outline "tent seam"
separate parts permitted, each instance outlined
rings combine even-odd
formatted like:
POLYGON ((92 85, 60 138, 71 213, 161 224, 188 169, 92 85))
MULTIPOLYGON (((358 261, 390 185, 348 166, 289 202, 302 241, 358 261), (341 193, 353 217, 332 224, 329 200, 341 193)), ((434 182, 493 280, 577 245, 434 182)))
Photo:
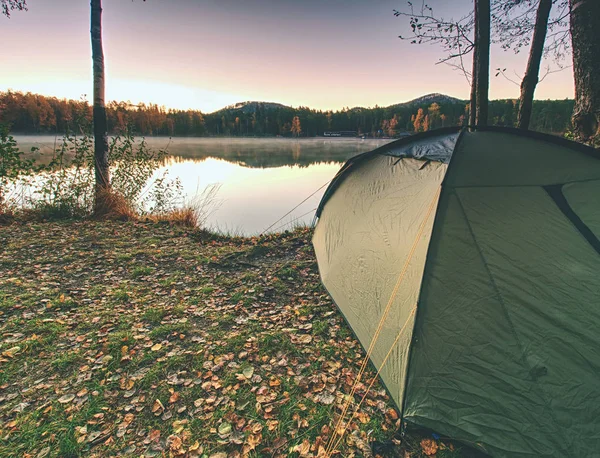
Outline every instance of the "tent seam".
MULTIPOLYGON (((470 235, 477 249, 477 251, 490 279, 493 288, 496 293, 516 342, 521 352, 521 362, 526 369, 528 369, 528 374, 531 374, 532 368, 525 357, 525 353, 523 345, 517 333, 509 313, 502 295, 497 285, 493 275, 475 235, 465 210, 458 193, 453 189, 453 194, 456 198, 462 213, 470 235)), ((557 426, 559 431, 562 431, 560 424, 557 420, 551 407, 547 395, 540 385, 535 380, 531 380, 534 387, 537 387, 542 397, 549 415, 557 426)), ((573 444, 563 435, 562 439, 563 443, 568 443, 571 449, 573 444)))
MULTIPOLYGON (((406 408, 408 384, 408 380, 410 376, 410 367, 412 352, 413 349, 419 314, 419 306, 425 282, 426 275, 431 253, 430 249, 439 213, 440 208, 445 191, 445 184, 457 150, 464 137, 466 129, 464 128, 460 130, 450 157, 445 174, 440 185, 441 190, 439 196, 431 231, 421 278, 421 285, 419 289, 413 326, 411 332, 411 340, 408 348, 406 368, 402 393, 403 393, 402 405, 400 406, 400 418, 404 420, 404 415, 406 408)), ((404 433, 404 423, 402 423, 401 428, 402 433, 404 433)))
POLYGON ((593 182, 600 181, 600 178, 589 178, 591 179, 568 181, 544 185, 538 184, 528 184, 506 185, 465 185, 453 186, 453 189, 470 189, 483 188, 487 189, 502 188, 519 188, 523 187, 527 188, 536 187, 543 187, 560 185, 573 184, 593 182))
POLYGON ((386 155, 386 151, 399 146, 408 145, 416 141, 457 133, 461 136, 464 129, 459 126, 451 126, 414 134, 408 137, 402 138, 379 147, 373 150, 362 153, 347 160, 331 181, 329 187, 327 187, 316 212, 316 216, 320 217, 322 211, 324 206, 331 196, 339 186, 347 174, 350 168, 376 155, 386 155))
POLYGON ((593 231, 592 231, 571 206, 563 191, 564 184, 557 184, 559 185, 544 186, 543 188, 551 199, 571 225, 588 244, 600 255, 600 241, 593 231))
MULTIPOLYGON (((326 190, 317 209, 316 215, 319 217, 327 200, 339 185, 339 181, 343 179, 350 167, 356 163, 378 154, 383 154, 391 148, 396 146, 407 145, 415 141, 422 140, 427 138, 460 132, 460 136, 469 127, 451 126, 414 134, 410 136, 396 140, 373 150, 358 155, 348 159, 332 180, 329 187, 326 190)), ((477 126, 474 131, 505 133, 546 142, 552 144, 564 147, 584 154, 600 160, 600 151, 592 147, 560 137, 539 132, 531 131, 526 131, 521 129, 497 126, 477 126)), ((452 154, 456 151, 456 144, 452 154)))

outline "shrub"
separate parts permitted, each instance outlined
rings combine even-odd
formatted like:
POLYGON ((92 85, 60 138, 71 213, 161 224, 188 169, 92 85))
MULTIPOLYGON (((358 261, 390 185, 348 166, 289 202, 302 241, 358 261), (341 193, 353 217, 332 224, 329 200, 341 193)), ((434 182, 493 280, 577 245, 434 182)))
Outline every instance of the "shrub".
MULTIPOLYGON (((22 158, 23 153, 18 149, 16 140, 9 133, 8 127, 4 126, 0 126, 0 215, 12 213, 18 199, 18 195, 19 185, 28 181, 34 171, 34 165, 33 160, 26 160, 22 158)), ((31 153, 35 152, 38 148, 32 148, 31 153)))
MULTIPOLYGON (((30 210, 45 219, 91 216, 94 207, 95 187, 94 162, 94 138, 85 131, 82 135, 66 134, 54 152, 48 165, 36 166, 33 160, 23 160, 14 138, 8 135, 8 131, 5 127, 0 132, 0 213, 30 210)), ((173 210, 182 202, 182 187, 178 179, 170 180, 166 172, 158 172, 168 153, 165 149, 156 151, 149 148, 144 139, 137 141, 129 131, 110 140, 109 153, 112 178, 111 188, 104 197, 108 218, 129 219, 141 214, 164 213, 173 210)))
MULTIPOLYGON (((55 149, 48 165, 36 166, 33 160, 24 160, 15 140, 8 133, 8 128, 0 129, 0 215, 20 211, 22 215, 35 215, 44 219, 77 218, 91 216, 94 209, 95 187, 94 158, 94 138, 84 129, 80 135, 67 133, 55 149)), ((153 221, 164 221, 191 227, 203 226, 210 213, 217 207, 218 184, 210 186, 190 201, 184 203, 182 186, 179 179, 169 179, 167 171, 160 171, 169 152, 165 149, 157 150, 150 149, 144 139, 137 140, 127 131, 112 138, 109 144, 109 158, 111 170, 111 187, 102 198, 104 206, 100 213, 110 219, 134 219, 140 216, 150 217, 153 221)))

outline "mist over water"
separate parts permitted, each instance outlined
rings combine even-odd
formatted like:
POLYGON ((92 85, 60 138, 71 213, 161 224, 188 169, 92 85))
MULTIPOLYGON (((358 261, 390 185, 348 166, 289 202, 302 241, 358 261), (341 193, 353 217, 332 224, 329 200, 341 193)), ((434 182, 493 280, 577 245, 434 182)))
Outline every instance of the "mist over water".
MULTIPOLYGON (((280 138, 261 139, 249 138, 158 138, 146 138, 149 147, 156 149, 168 149, 170 156, 157 174, 167 169, 171 178, 179 178, 183 187, 185 198, 189 200, 202 193, 207 186, 219 185, 215 203, 206 223, 210 228, 242 235, 254 235, 263 231, 323 185, 333 178, 343 163, 351 157, 386 144, 389 140, 368 140, 337 138, 284 139, 280 138)), ((310 224, 314 216, 314 212, 324 192, 323 188, 271 229, 280 231, 298 224, 310 224)), ((39 161, 46 162, 52 153, 55 143, 60 144, 61 137, 45 136, 16 136, 20 149, 27 151, 34 145, 40 149, 39 161)))

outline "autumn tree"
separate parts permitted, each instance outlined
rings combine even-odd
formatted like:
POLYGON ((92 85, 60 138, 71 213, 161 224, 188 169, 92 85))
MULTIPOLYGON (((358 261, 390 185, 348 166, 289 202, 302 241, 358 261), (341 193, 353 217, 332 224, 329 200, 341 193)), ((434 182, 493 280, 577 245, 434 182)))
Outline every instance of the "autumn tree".
POLYGON ((417 113, 414 119, 413 125, 415 133, 416 132, 423 132, 424 130, 424 120, 425 116, 423 108, 419 108, 417 113))
POLYGON ((428 108, 428 125, 429 129, 428 130, 439 127, 440 121, 440 117, 444 115, 440 115, 440 105, 434 101, 428 108))
POLYGON ((300 119, 298 116, 294 116, 292 122, 290 131, 295 137, 299 137, 302 132, 300 119))

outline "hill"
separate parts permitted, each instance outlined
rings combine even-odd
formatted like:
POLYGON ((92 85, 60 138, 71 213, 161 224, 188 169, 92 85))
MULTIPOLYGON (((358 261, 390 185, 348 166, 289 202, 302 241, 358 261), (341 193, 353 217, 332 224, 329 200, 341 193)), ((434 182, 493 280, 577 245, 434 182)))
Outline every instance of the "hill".
POLYGON ((244 114, 249 114, 254 113, 260 110, 271 110, 283 108, 291 108, 291 107, 278 103, 271 102, 253 101, 247 101, 245 102, 239 102, 235 104, 227 106, 221 109, 211 113, 212 114, 218 114, 224 112, 238 111, 244 114))
POLYGON ((424 95, 414 99, 407 102, 404 102, 389 106, 388 108, 392 108, 405 107, 419 105, 430 105, 434 103, 438 103, 439 105, 448 104, 463 104, 468 103, 468 101, 449 96, 444 94, 438 93, 432 93, 430 94, 424 95))
MULTIPOLYGON (((252 101, 247 101, 230 105, 209 114, 214 115, 226 112, 230 113, 237 111, 244 114, 251 114, 261 110, 294 109, 294 107, 274 102, 252 101)), ((445 104, 461 104, 468 103, 468 101, 460 99, 439 93, 430 93, 408 101, 390 105, 382 108, 389 109, 419 105, 431 105, 432 103, 445 104)), ((359 111, 370 110, 374 108, 362 107, 352 107, 349 111, 359 111)))

